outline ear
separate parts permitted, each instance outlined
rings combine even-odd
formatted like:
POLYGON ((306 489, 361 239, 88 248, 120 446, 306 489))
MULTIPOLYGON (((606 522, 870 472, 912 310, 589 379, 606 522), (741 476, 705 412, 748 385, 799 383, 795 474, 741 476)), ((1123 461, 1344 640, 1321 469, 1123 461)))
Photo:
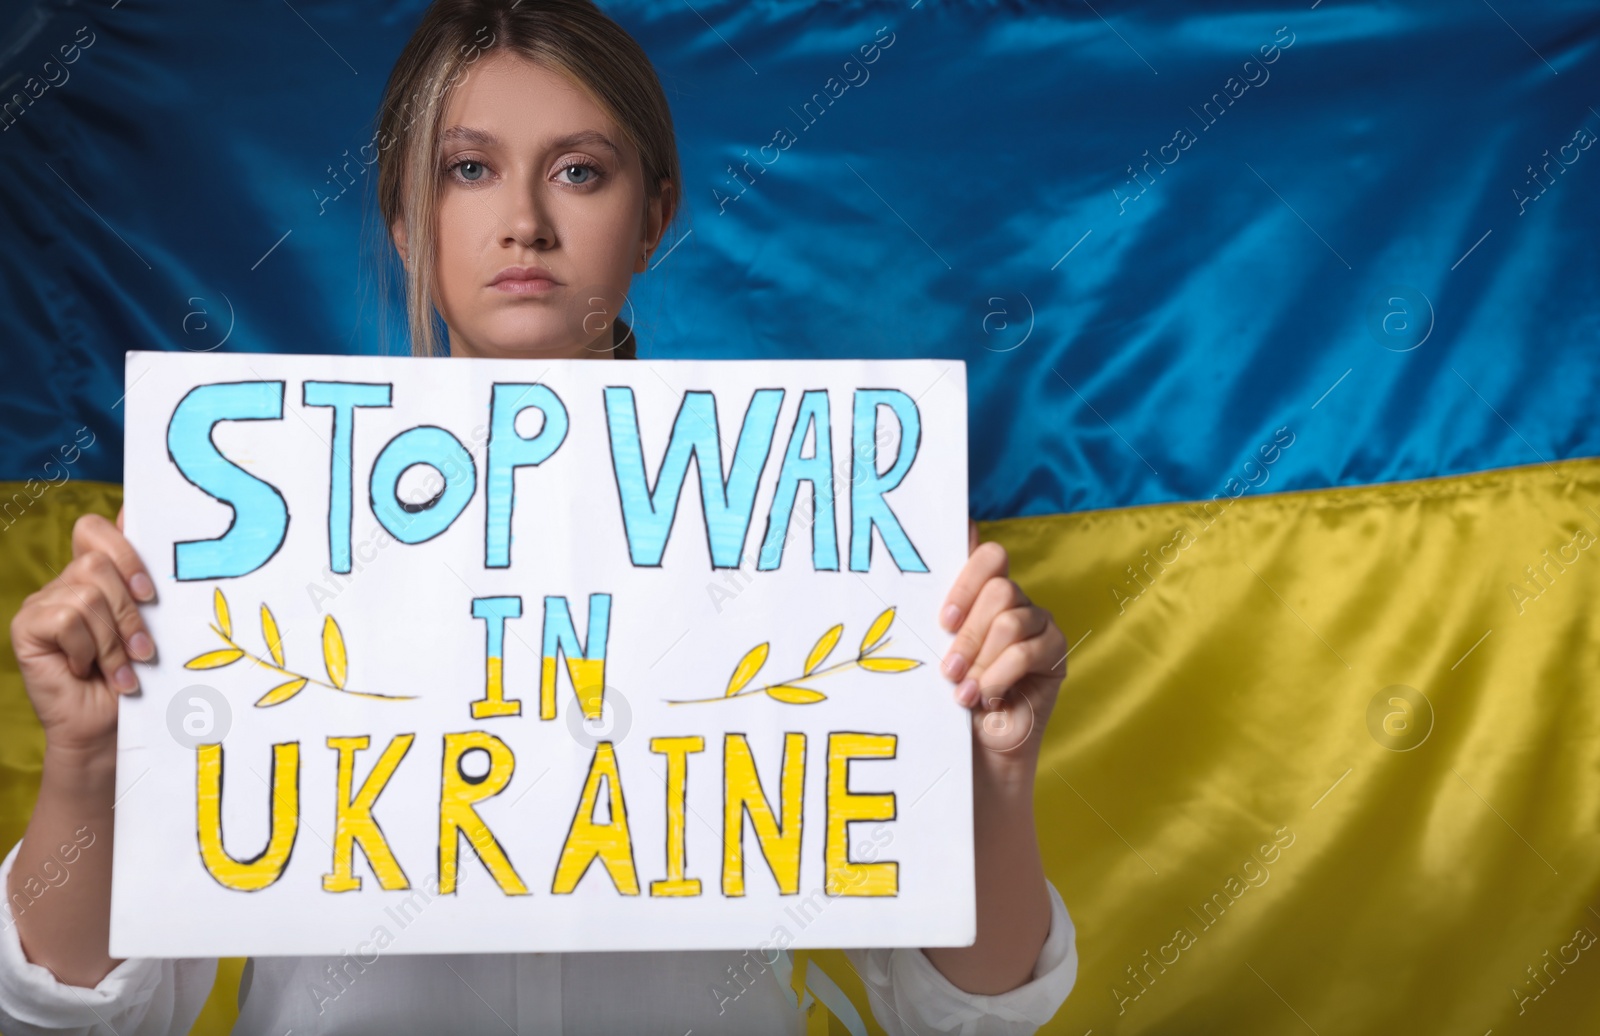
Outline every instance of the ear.
POLYGON ((635 261, 634 273, 642 273, 648 271, 649 255, 655 252, 659 245, 666 226, 670 223, 676 207, 676 197, 673 183, 670 179, 662 178, 660 193, 648 202, 646 214, 645 239, 641 257, 635 261))
POLYGON ((406 227, 403 219, 398 219, 391 225, 391 236, 394 244, 403 261, 408 260, 406 227))

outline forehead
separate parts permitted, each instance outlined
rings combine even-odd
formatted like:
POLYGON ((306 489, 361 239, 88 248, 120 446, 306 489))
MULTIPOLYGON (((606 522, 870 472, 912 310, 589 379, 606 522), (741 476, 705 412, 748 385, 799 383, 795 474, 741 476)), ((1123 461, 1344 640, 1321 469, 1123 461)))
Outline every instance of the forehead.
POLYGON ((502 49, 470 65, 452 91, 446 107, 441 131, 463 126, 488 133, 515 149, 538 147, 554 139, 574 136, 589 131, 598 131, 626 154, 629 146, 615 123, 588 93, 558 71, 502 49))

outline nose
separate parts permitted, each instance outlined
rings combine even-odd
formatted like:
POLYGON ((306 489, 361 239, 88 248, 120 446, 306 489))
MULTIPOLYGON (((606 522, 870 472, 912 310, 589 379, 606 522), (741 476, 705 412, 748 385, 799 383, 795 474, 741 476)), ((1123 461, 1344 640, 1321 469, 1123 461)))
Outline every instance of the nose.
POLYGON ((556 244, 556 235, 549 205, 539 183, 519 183, 511 193, 513 200, 511 209, 503 221, 501 240, 502 245, 510 247, 522 246, 543 251, 552 247, 556 244))

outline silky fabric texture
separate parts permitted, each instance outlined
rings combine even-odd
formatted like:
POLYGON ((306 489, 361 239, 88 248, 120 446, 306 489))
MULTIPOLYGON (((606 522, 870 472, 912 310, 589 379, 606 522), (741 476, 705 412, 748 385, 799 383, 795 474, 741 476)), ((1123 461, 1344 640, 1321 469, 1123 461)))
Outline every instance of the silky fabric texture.
MULTIPOLYGON (((1600 151, 1574 136, 1600 133, 1600 23, 1591 0, 1506 5, 1435 0, 1398 4, 1049 4, 1033 0, 949 0, 940 3, 608 0, 601 5, 638 39, 662 78, 679 138, 686 216, 635 282, 628 311, 645 358, 952 357, 969 362, 972 514, 991 519, 1211 497, 1268 432, 1313 403, 1342 434, 1309 440, 1274 490, 1374 483, 1600 454, 1591 401, 1600 389, 1600 249, 1600 151)), ((81 424, 99 435, 73 476, 118 482, 125 349, 407 353, 398 306, 378 296, 375 212, 373 122, 385 77, 425 6, 421 0, 244 5, 126 0, 113 4, 13 3, 0 18, 0 80, 23 97, 0 122, 0 321, 0 479, 33 479, 81 424)))
POLYGON ((1600 1031, 1600 695, 1600 460, 1583 460, 1415 482, 1236 499, 1207 523, 1198 505, 1161 506, 984 523, 980 532, 1008 547, 1014 579, 1055 616, 1073 647, 1038 771, 1036 812, 1047 872, 1073 910, 1081 956, 1078 986, 1045 1032, 1150 1033, 1585 1033, 1600 1031), (1154 556, 1140 590, 1126 569, 1144 565, 1154 556))

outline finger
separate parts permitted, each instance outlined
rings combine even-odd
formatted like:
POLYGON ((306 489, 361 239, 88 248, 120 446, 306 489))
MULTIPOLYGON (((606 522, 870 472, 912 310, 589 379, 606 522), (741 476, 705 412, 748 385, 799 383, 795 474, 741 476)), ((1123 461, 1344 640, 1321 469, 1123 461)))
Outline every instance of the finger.
POLYGON ((77 678, 87 680, 93 673, 98 652, 96 642, 75 599, 62 585, 58 591, 49 590, 24 614, 19 614, 20 621, 14 635, 20 661, 39 655, 45 655, 59 652, 65 659, 68 670, 77 678))
POLYGON ((1049 612, 1030 604, 1024 604, 1005 610, 995 617, 967 675, 976 678, 1002 654, 1011 645, 1044 633, 1052 621, 1049 612))
POLYGON ((1014 582, 1002 576, 993 576, 983 584, 972 607, 942 662, 942 669, 949 679, 958 682, 966 675, 988 634, 988 630, 995 617, 1020 603, 1018 599, 1020 592, 1014 582))
POLYGON ((63 579, 65 586, 75 599, 86 626, 95 640, 96 662, 108 685, 119 691, 131 690, 137 686, 137 677, 132 669, 127 648, 115 624, 114 608, 100 586, 79 574, 72 580, 63 579))
POLYGON ((941 610, 940 621, 946 630, 955 632, 967 615, 983 586, 993 577, 1008 575, 1009 560, 1005 549, 997 543, 987 542, 977 545, 958 574, 941 610))
POLYGON ((118 569, 108 555, 100 551, 91 551, 76 558, 63 574, 64 580, 76 584, 92 585, 99 589, 109 606, 115 628, 129 654, 138 661, 149 661, 154 656, 154 646, 137 605, 133 599, 118 569))
POLYGON ((977 523, 973 520, 969 518, 968 523, 968 541, 969 555, 975 551, 979 543, 979 535, 977 523))
POLYGON ((154 600, 155 593, 154 583, 139 556, 118 527, 103 516, 96 514, 85 514, 74 523, 72 539, 74 557, 96 550, 104 552, 112 560, 135 599, 142 601, 154 600))
POLYGON ((120 506, 115 523, 118 530, 122 531, 124 527, 123 522, 124 507, 120 506))
POLYGON ((970 707, 980 702, 995 702, 996 707, 1022 679, 1032 673, 1047 670, 1057 656, 1053 639, 1045 634, 1009 645, 991 664, 975 677, 963 680, 957 691, 964 703, 970 707))

